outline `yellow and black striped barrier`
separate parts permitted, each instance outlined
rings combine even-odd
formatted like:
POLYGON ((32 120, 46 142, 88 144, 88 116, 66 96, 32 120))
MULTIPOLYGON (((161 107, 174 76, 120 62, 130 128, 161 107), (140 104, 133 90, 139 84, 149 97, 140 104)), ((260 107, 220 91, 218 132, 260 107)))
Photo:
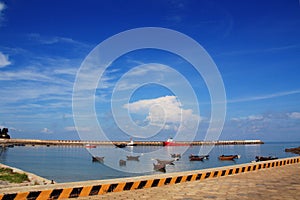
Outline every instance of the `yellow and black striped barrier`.
POLYGON ((59 184, 44 186, 38 186, 28 187, 29 191, 23 192, 15 192, 9 191, 0 193, 0 200, 21 200, 25 199, 30 200, 57 199, 73 198, 80 197, 98 195, 113 192, 117 192, 163 186, 192 181, 198 181, 206 179, 237 174, 269 168, 277 167, 291 164, 300 163, 300 156, 275 160, 245 164, 222 167, 203 170, 198 170, 186 172, 146 176, 128 178, 99 181, 90 181, 66 184, 59 184))

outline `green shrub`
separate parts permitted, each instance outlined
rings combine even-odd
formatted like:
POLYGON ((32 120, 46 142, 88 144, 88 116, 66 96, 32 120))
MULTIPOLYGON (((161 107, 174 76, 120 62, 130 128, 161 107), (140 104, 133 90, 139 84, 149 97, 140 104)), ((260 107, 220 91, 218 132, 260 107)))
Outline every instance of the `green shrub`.
POLYGON ((29 181, 28 176, 24 173, 17 173, 12 171, 14 170, 7 168, 0 168, 0 180, 5 181, 7 181, 11 183, 21 183, 25 181, 29 181))

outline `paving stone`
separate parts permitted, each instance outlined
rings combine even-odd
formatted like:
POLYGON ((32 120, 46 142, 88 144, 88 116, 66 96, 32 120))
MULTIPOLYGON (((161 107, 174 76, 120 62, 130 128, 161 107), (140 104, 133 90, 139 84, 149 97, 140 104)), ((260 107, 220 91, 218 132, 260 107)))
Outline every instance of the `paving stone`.
POLYGON ((231 176, 222 177, 198 181, 181 183, 173 185, 168 185, 160 187, 137 190, 106 194, 101 196, 85 197, 77 198, 80 200, 84 200, 88 199, 92 200, 101 199, 144 199, 175 200, 173 199, 188 200, 192 199, 223 200, 229 199, 232 200, 243 200, 266 199, 274 200, 283 199, 300 199, 300 164, 292 164, 274 168, 262 169, 258 171, 239 174, 231 176))

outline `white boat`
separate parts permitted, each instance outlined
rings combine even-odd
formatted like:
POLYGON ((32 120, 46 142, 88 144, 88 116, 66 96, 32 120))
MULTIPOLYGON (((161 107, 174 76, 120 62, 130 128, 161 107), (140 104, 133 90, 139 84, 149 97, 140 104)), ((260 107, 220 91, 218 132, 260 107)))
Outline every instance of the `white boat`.
POLYGON ((96 148, 96 145, 91 144, 87 144, 86 143, 85 148, 96 148))
POLYGON ((131 138, 129 143, 127 143, 127 146, 134 146, 138 145, 134 143, 132 139, 131 138))

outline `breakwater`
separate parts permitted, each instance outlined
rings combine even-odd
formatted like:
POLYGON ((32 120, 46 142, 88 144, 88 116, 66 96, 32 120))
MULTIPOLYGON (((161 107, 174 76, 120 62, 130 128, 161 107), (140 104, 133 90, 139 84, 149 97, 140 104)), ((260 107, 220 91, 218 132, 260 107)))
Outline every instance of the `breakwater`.
MULTIPOLYGON (((93 141, 71 140, 47 140, 25 139, 0 139, 0 145, 2 146, 15 145, 23 145, 21 146, 28 145, 65 145, 80 146, 84 146, 88 144, 97 145, 113 145, 126 144, 130 142, 128 141, 93 141)), ((194 146, 209 145, 238 145, 259 144, 263 144, 265 143, 260 140, 232 140, 228 141, 177 141, 177 142, 182 144, 194 146)), ((138 146, 163 146, 163 141, 137 141, 133 142, 138 146)))

